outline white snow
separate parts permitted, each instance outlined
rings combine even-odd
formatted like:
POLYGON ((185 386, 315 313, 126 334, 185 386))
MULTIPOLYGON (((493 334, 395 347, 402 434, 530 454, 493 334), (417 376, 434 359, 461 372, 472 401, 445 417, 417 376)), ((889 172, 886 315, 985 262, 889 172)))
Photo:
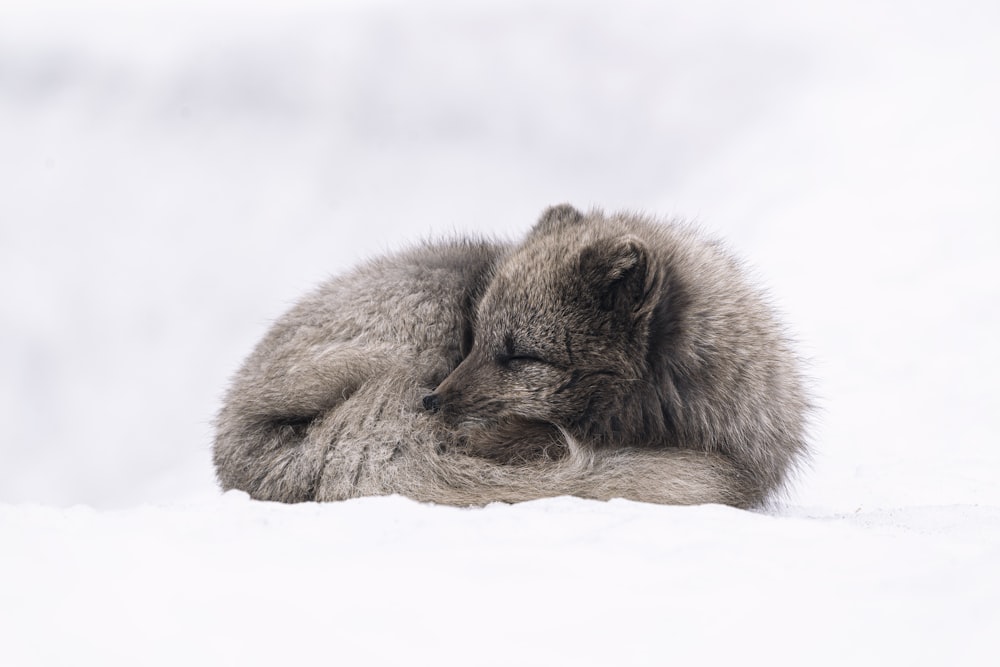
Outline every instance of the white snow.
POLYGON ((0 4, 0 651, 0 664, 620 664, 1000 664, 1000 415, 996 382, 1000 369, 1000 4, 985 1, 651 2, 318 2, 43 2, 0 4), (563 498, 470 510, 422 505, 397 497, 283 507, 217 491, 210 462, 211 421, 228 378, 271 321, 317 281, 375 253, 457 230, 516 237, 546 205, 564 201, 693 218, 747 259, 780 307, 808 362, 819 406, 813 431, 816 455, 779 508, 766 515, 718 507, 677 508, 563 498))

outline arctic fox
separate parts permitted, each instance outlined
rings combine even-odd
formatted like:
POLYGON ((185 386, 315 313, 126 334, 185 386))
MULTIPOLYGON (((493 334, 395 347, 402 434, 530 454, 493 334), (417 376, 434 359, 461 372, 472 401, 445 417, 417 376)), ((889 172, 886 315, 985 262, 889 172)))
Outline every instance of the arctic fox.
POLYGON ((723 250, 682 225, 662 224, 632 214, 607 215, 560 206, 548 209, 521 245, 466 239, 427 245, 374 261, 322 285, 277 322, 237 373, 218 418, 214 457, 222 487, 243 489, 256 498, 292 502, 399 493, 418 500, 461 505, 519 501, 558 495, 682 504, 717 502, 743 507, 758 506, 781 487, 789 471, 805 452, 804 419, 808 406, 794 355, 760 295, 747 284, 737 263, 723 250))

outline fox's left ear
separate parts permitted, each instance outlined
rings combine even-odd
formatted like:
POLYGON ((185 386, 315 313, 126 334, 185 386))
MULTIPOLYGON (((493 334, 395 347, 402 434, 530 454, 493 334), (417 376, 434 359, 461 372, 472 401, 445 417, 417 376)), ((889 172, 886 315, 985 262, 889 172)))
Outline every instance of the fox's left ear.
POLYGON ((569 204, 561 204, 547 208, 532 229, 531 234, 533 236, 543 235, 562 227, 576 225, 584 220, 583 214, 569 204))
POLYGON ((584 248, 579 255, 579 271, 586 287, 595 298, 603 310, 632 314, 638 316, 650 311, 653 305, 651 295, 655 290, 655 275, 651 270, 648 252, 644 244, 634 236, 601 239, 584 248))

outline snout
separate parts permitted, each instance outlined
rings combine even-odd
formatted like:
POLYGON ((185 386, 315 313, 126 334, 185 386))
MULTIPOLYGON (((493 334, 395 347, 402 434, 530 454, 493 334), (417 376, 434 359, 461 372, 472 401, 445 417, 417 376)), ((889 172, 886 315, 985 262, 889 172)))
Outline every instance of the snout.
POLYGON ((441 401, 439 396, 436 392, 423 397, 422 402, 424 408, 433 413, 437 413, 440 409, 441 401))
POLYGON ((471 354, 446 376, 432 392, 422 398, 422 404, 425 410, 434 413, 442 413, 447 419, 454 419, 465 413, 469 406, 469 394, 475 395, 475 387, 481 382, 482 366, 477 355, 471 354))

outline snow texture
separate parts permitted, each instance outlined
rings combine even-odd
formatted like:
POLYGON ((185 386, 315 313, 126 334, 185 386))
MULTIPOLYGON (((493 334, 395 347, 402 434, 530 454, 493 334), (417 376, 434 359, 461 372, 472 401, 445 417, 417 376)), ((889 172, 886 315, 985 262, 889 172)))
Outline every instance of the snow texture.
POLYGON ((1000 413, 996 383, 1000 368, 1000 4, 984 1, 557 2, 205 2, 42 2, 0 6, 0 664, 686 664, 1000 664, 1000 413), (750 262, 800 344, 820 407, 812 431, 816 454, 778 508, 764 515, 715 506, 683 508, 561 498, 474 510, 423 505, 397 497, 283 507, 217 491, 210 459, 213 416, 230 375, 275 318, 315 283, 374 254, 457 231, 517 238, 548 204, 563 202, 692 218, 750 262))

